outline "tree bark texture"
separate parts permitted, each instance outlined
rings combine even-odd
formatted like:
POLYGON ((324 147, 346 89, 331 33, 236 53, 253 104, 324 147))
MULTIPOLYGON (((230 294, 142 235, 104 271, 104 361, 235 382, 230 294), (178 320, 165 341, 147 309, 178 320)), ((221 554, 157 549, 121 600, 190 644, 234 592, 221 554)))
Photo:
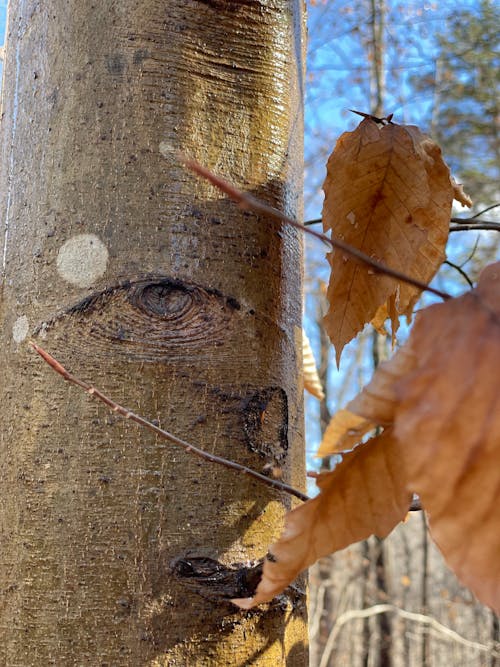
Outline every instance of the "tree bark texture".
POLYGON ((1 134, 1 362, 0 475, 3 501, 0 519, 0 664, 15 667, 35 665, 305 665, 307 658, 305 639, 305 594, 300 586, 267 607, 252 612, 239 612, 226 599, 242 592, 225 568, 257 558, 279 533, 290 499, 239 474, 200 461, 111 413, 62 380, 29 351, 30 336, 73 371, 123 404, 200 447, 257 469, 280 468, 286 482, 302 487, 304 471, 303 434, 300 382, 301 244, 297 231, 243 212, 212 187, 186 172, 178 158, 178 150, 291 215, 299 214, 302 171, 303 31, 304 12, 301 0, 102 0, 17 0, 10 3, 1 134))

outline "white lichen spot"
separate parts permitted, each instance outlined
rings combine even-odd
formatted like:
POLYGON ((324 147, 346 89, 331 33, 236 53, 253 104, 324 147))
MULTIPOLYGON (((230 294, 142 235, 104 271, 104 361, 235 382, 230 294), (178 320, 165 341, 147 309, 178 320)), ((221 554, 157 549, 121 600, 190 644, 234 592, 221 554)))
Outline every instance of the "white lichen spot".
POLYGON ((18 344, 25 340, 28 334, 29 330, 29 322, 27 316, 24 315, 17 318, 13 326, 12 333, 14 341, 18 344))
POLYGON ((346 217, 346 218, 352 225, 356 226, 356 216, 354 212, 352 210, 346 217))
POLYGON ((108 251, 106 247, 95 234, 81 234, 73 237, 66 241, 60 249, 57 258, 57 269, 62 278, 72 284, 81 287, 89 287, 105 273, 107 267, 108 257, 108 251))
POLYGON ((160 154, 164 157, 168 157, 175 153, 175 150, 172 145, 167 142, 163 141, 159 143, 159 150, 160 154))

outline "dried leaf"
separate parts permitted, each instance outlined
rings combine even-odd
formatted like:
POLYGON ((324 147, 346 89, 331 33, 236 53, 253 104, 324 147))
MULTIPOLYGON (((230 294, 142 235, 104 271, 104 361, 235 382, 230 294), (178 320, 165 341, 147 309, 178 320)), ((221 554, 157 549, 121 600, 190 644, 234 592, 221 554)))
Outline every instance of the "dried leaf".
POLYGON ((337 411, 330 421, 325 431, 316 456, 319 457, 324 457, 351 449, 358 443, 364 435, 375 427, 374 423, 346 409, 337 411))
MULTIPOLYGON (((384 323, 389 319, 393 320, 397 315, 395 304, 395 295, 391 295, 386 303, 382 304, 377 310, 371 322, 376 331, 382 335, 386 336, 388 332, 384 323)), ((392 344, 395 345, 395 330, 392 333, 392 344)))
POLYGON ((410 487, 416 491, 429 515, 431 532, 448 563, 458 576, 483 602, 500 611, 500 525, 498 503, 500 488, 500 394, 498 376, 500 365, 500 262, 483 271, 477 289, 457 299, 427 309, 417 321, 412 334, 412 346, 419 365, 396 384, 399 403, 396 410, 395 433, 400 442, 410 487))
POLYGON ((325 396, 323 390, 319 377, 315 361, 307 334, 303 329, 302 334, 303 367, 304 383, 304 389, 320 400, 324 399, 325 396))
POLYGON ((352 452, 344 455, 342 462, 331 472, 321 474, 316 481, 321 490, 320 494, 289 513, 286 518, 285 529, 279 541, 270 548, 270 555, 264 563, 262 579, 253 598, 232 600, 241 607, 247 609, 271 599, 283 590, 300 572, 321 557, 374 534, 384 537, 403 519, 410 505, 411 495, 405 489, 404 471, 401 466, 394 439, 390 431, 359 446, 352 452))
MULTIPOLYGON (((423 506, 429 514, 431 531, 445 558, 461 580, 472 589, 482 601, 500 610, 500 529, 497 506, 500 489, 500 394, 497 376, 493 369, 500 369, 500 262, 485 269, 481 275, 478 288, 458 298, 426 309, 418 317, 408 342, 390 361, 381 364, 370 383, 347 407, 361 421, 365 419, 381 425, 394 425, 395 436, 400 445, 401 461, 404 465, 409 489, 419 494, 423 506)), ((338 440, 345 436, 339 431, 338 440)))
MULTIPOLYGON (((334 235, 390 267, 406 273, 425 282, 429 282, 443 261, 453 197, 453 189, 448 168, 443 161, 439 147, 415 127, 390 124, 380 127, 371 119, 364 119, 355 131, 344 133, 340 138, 328 162, 323 217, 325 230, 331 229, 334 235)), ((328 293, 330 309, 325 318, 325 326, 335 346, 338 364, 343 347, 376 315, 378 309, 386 303, 391 318, 393 333, 398 329, 398 316, 403 313, 409 315, 419 294, 419 290, 374 271, 336 250, 328 256, 332 269, 328 293)))
POLYGON ((354 447, 366 433, 376 426, 387 426, 393 423, 398 398, 395 389, 395 384, 397 380, 413 369, 417 361, 414 353, 409 346, 404 346, 389 360, 380 364, 370 383, 343 409, 334 414, 325 432, 317 454, 322 457, 354 447))
POLYGON ((300 571, 320 557, 374 533, 384 537, 401 518, 408 508, 413 491, 419 494, 423 506, 429 514, 431 531, 449 564, 481 601, 500 612, 500 531, 498 512, 500 485, 500 395, 496 369, 500 368, 500 266, 500 261, 482 271, 477 289, 421 312, 406 345, 389 361, 380 366, 369 385, 348 406, 350 411, 371 422, 386 425, 385 431, 347 454, 333 472, 318 476, 321 495, 287 514, 283 536, 272 547, 254 598, 235 601, 244 609, 270 599, 284 589, 300 571))
POLYGON ((465 193, 463 189, 463 184, 457 183, 453 177, 451 177, 452 187, 453 185, 454 199, 456 200, 464 206, 468 207, 472 207, 473 203, 472 199, 465 193))

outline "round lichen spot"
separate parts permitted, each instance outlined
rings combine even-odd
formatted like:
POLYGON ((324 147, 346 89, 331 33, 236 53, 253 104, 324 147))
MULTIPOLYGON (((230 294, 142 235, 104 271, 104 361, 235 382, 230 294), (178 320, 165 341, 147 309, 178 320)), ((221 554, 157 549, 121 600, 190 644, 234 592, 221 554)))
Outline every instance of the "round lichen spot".
POLYGON ((169 142, 161 141, 159 145, 159 150, 160 154, 164 157, 168 157, 173 154, 175 154, 175 150, 169 142))
POLYGON ((95 234, 81 234, 73 237, 66 241, 59 251, 57 259, 57 269, 62 278, 72 284, 81 287, 89 287, 105 273, 108 260, 108 252, 106 247, 95 234))
POLYGON ((29 329, 29 322, 27 317, 24 315, 17 318, 13 326, 12 333, 14 341, 19 344, 27 337, 29 329))

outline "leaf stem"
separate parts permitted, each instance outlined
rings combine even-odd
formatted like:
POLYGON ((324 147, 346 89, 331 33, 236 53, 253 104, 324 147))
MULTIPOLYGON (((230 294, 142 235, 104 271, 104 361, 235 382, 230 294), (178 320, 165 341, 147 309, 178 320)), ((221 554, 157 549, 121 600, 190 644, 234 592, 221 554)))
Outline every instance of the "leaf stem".
POLYGON ((131 420, 155 433, 164 439, 182 448, 187 452, 212 463, 215 463, 244 474, 266 485, 294 496, 303 501, 309 500, 308 496, 302 492, 278 480, 266 476, 238 463, 207 452, 157 426, 148 420, 120 405, 97 389, 68 372, 53 356, 31 340, 30 344, 33 348, 53 370, 60 374, 66 381, 80 387, 92 397, 97 399, 106 404, 109 408, 123 417, 131 420))

